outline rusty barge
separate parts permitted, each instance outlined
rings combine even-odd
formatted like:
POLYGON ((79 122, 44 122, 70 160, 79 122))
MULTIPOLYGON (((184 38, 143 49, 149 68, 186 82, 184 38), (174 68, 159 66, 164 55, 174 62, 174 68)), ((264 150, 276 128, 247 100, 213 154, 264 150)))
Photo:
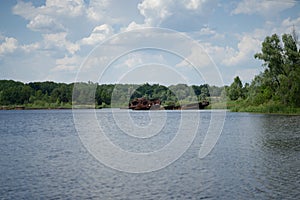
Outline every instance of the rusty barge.
POLYGON ((174 105, 163 106, 161 105, 161 101, 158 99, 149 99, 151 100, 144 98, 136 98, 129 103, 128 108, 134 110, 196 110, 203 109, 209 105, 209 102, 205 101, 204 102, 190 103, 192 104, 179 105, 179 106, 174 104, 174 105))

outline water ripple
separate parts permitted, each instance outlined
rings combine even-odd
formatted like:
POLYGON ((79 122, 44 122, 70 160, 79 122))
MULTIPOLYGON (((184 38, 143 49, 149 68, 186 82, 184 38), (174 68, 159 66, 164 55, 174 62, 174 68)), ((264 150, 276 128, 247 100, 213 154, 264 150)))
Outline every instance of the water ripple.
MULTIPOLYGON (((44 111, 0 111, 0 199, 298 199, 300 195, 300 116, 265 115, 241 113, 228 113, 222 134, 217 144, 211 153, 203 159, 198 159, 198 152, 208 127, 211 115, 209 111, 201 111, 201 121, 197 135, 191 147, 173 164, 161 170, 152 173, 136 174, 122 173, 106 167, 93 158, 83 146, 80 141, 75 129, 71 110, 46 110, 44 111)), ((115 126, 113 120, 105 109, 96 112, 99 120, 107 121, 108 136, 117 144, 125 148, 137 151, 148 151, 153 148, 160 148, 171 140, 178 127, 175 123, 179 116, 179 112, 168 112, 167 124, 158 135, 142 143, 136 138, 131 138, 123 134, 119 128, 115 126)), ((149 124, 149 118, 141 112, 136 115, 138 123, 144 126, 149 124)), ((82 110, 82 114, 89 111, 82 110)))

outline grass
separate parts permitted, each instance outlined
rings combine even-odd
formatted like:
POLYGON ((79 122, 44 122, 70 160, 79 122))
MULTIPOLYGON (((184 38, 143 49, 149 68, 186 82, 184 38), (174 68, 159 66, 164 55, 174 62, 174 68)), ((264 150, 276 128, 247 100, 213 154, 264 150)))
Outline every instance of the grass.
POLYGON ((233 104, 229 109, 234 112, 245 112, 260 113, 275 114, 279 114, 300 115, 300 108, 296 108, 291 106, 286 106, 278 102, 274 102, 272 101, 258 105, 252 105, 248 103, 246 102, 248 101, 239 101, 241 102, 236 102, 236 104, 233 104))
POLYGON ((213 103, 206 108, 207 109, 227 109, 233 112, 245 112, 256 113, 277 114, 300 115, 300 108, 298 108, 290 106, 285 106, 278 102, 271 101, 269 102, 258 105, 252 105, 248 102, 245 100, 235 100, 237 101, 217 102, 213 103))

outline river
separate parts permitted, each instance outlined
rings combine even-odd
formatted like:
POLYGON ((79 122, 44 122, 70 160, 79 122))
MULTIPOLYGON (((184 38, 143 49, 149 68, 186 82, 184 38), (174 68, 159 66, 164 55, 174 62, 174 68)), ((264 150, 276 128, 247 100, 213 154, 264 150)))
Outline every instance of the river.
MULTIPOLYGON (((74 113, 70 110, 20 110, 0 111, 0 199, 300 199, 300 116, 271 115, 227 112, 221 134, 216 144, 210 153, 202 159, 199 158, 199 149, 207 132, 211 118, 212 112, 208 110, 198 111, 130 111, 129 116, 115 118, 113 113, 127 113, 129 111, 104 109, 95 111, 95 116, 107 136, 112 141, 126 151, 139 152, 150 152, 154 149, 159 150, 172 141, 181 125, 179 122, 182 115, 199 117, 195 136, 186 150, 174 161, 159 169, 144 173, 131 173, 112 168, 98 159, 85 144, 77 130, 78 121, 74 120, 74 113), (125 135, 121 133, 131 130, 126 124, 132 119, 137 124, 137 130, 149 130, 150 124, 156 121, 161 123, 162 127, 153 126, 159 134, 149 137, 141 138, 137 135, 125 135)), ((89 115, 94 110, 82 110, 76 111, 81 116, 89 115)), ((117 162, 123 162, 121 157, 117 162)), ((162 157, 158 164, 164 161, 162 157)), ((110 157, 115 158, 113 153, 110 157)))

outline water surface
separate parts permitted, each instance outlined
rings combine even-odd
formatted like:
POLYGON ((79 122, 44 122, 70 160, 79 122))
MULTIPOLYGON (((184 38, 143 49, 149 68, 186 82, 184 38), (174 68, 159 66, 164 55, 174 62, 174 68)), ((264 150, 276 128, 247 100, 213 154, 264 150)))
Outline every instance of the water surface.
MULTIPOLYGON (((269 115, 241 113, 227 113, 224 128, 216 146, 210 154, 202 160, 198 158, 199 149, 208 127, 211 115, 210 111, 199 111, 200 121, 198 132, 191 146, 178 160, 167 167, 155 172, 138 174, 120 172, 110 168, 97 161, 82 144, 76 131, 71 110, 27 110, 23 111, 0 111, 0 199, 37 199, 41 198, 60 199, 300 199, 300 116, 269 115)), ((116 144, 127 150, 142 152, 148 152, 154 149, 159 149, 172 140, 175 135, 180 117, 180 111, 161 112, 162 119, 166 119, 166 123, 160 133, 142 142, 137 138, 122 134, 122 130, 115 123, 110 110, 97 110, 96 116, 98 120, 107 125, 105 129, 108 137, 116 144)), ((149 112, 131 112, 131 116, 139 125, 146 126, 151 122, 149 112)), ((91 110, 81 110, 83 116, 91 110)), ((154 115, 159 118, 159 112, 154 115)), ((128 119, 123 119, 125 124, 128 119)))

